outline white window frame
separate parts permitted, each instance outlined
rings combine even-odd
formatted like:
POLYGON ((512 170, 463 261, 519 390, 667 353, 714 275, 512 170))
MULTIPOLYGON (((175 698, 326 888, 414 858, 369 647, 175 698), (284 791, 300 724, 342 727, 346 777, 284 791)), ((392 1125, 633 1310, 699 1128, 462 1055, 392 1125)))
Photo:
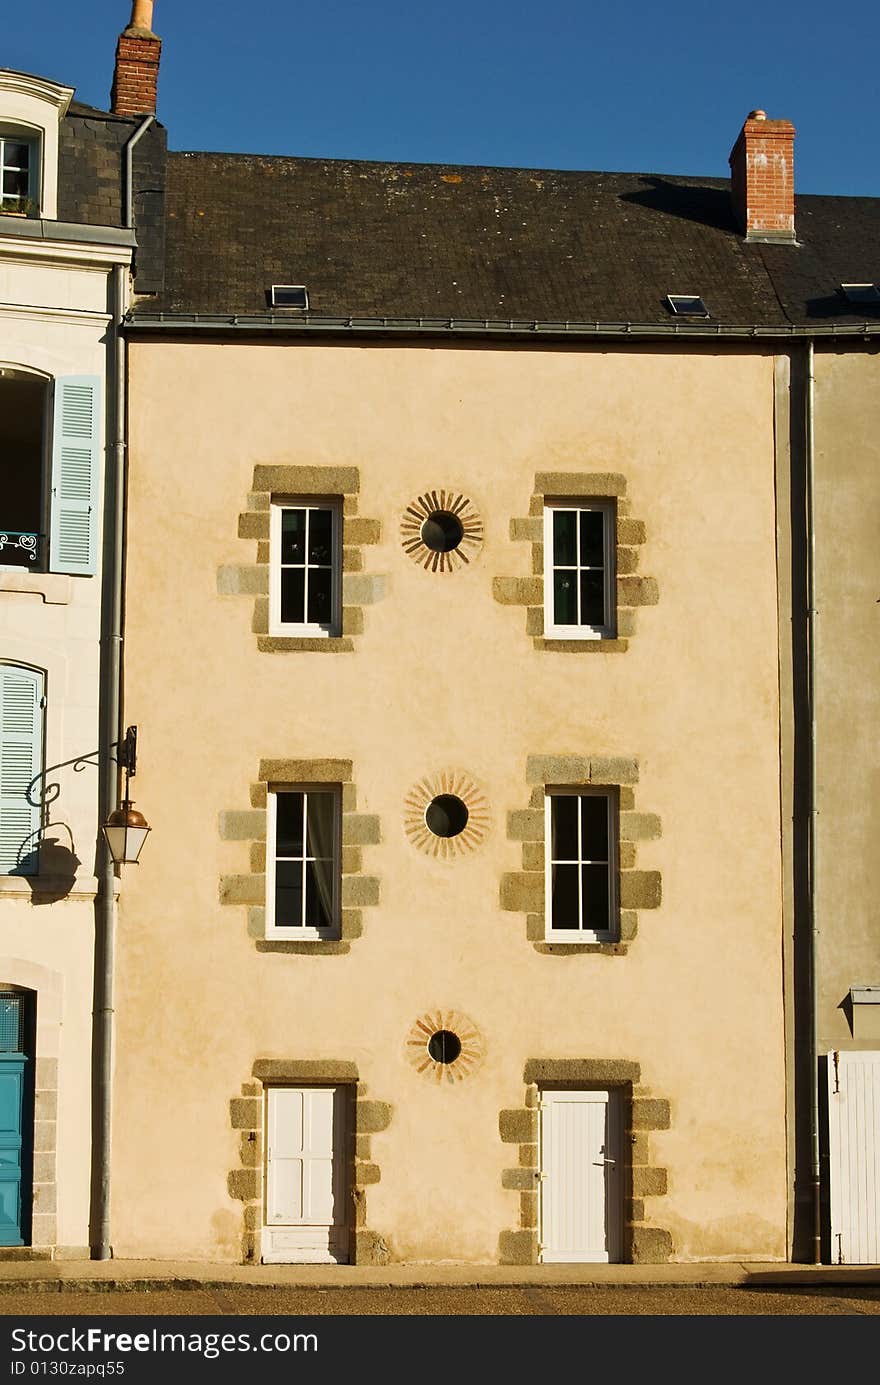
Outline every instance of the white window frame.
POLYGON ((308 290, 305 285, 282 284, 273 284, 270 289, 270 306, 275 309, 295 311, 309 311, 309 297, 308 290), (277 302, 278 294, 286 291, 302 292, 303 302, 297 304, 277 302))
MULTIPOLYGON (((545 790, 545 934, 547 941, 579 943, 614 942, 620 940, 618 884, 619 860, 619 789, 614 786, 593 787, 578 785, 574 786, 548 786, 545 790), (609 842, 607 867, 609 872, 608 928, 599 930, 583 928, 582 874, 578 871, 579 892, 579 928, 554 929, 552 910, 552 868, 555 863, 552 856, 552 805, 554 799, 567 796, 584 797, 604 797, 608 803, 609 842)), ((581 857, 581 835, 578 831, 579 858, 564 864, 597 864, 581 857)))
POLYGON ((59 126, 74 95, 74 89, 28 74, 0 68, 0 124, 5 134, 22 137, 37 144, 34 168, 36 181, 31 194, 37 204, 37 215, 51 220, 57 218, 57 194, 59 151, 59 126))
MULTIPOLYGON (((571 640, 588 639, 614 639, 616 634, 616 503, 613 499, 569 498, 547 499, 544 506, 544 632, 546 638, 571 640), (558 569, 553 560, 553 517, 556 512, 566 510, 579 514, 585 512, 600 512, 603 517, 603 550, 604 602, 606 621, 602 624, 557 624, 555 620, 554 599, 554 572, 558 569)), ((578 562, 570 570, 580 573, 591 568, 578 562)), ((580 558, 580 525, 578 521, 578 558, 580 558)), ((578 579, 577 588, 578 607, 580 607, 580 583, 578 579)))
POLYGON ((24 214, 39 217, 41 213, 41 201, 42 131, 38 129, 4 122, 0 124, 0 215, 20 215, 24 214), (2 173, 6 166, 3 146, 6 142, 27 145, 29 150, 28 175, 28 189, 26 197, 33 205, 33 211, 23 213, 19 209, 6 206, 3 200, 2 173))
MULTIPOLYGON (((266 888, 266 920, 265 935, 267 939, 295 942, 307 941, 337 941, 341 934, 341 785, 321 783, 269 784, 267 798, 266 888), (283 793, 328 793, 333 795, 333 877, 332 922, 330 927, 325 929, 304 925, 275 925, 275 891, 277 852, 277 799, 283 793)), ((310 859, 305 855, 307 844, 304 834, 302 862, 310 859)), ((303 911, 305 908, 305 888, 303 894, 303 911)))
MULTIPOLYGON (((270 574, 269 635, 315 638, 337 637, 341 632, 342 507, 339 497, 273 497, 270 508, 270 574), (307 511, 330 510, 332 518, 331 620, 327 623, 283 622, 281 618, 281 513, 288 509, 303 509, 307 511)), ((306 571, 305 611, 307 610, 308 590, 308 561, 306 571)))

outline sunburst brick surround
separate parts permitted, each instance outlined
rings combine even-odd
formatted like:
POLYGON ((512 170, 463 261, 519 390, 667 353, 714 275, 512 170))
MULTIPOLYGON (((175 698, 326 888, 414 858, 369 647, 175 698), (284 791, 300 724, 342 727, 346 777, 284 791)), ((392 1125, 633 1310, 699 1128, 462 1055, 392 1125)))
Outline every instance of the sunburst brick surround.
POLYGON ((404 805, 404 830, 410 842, 423 854, 445 860, 471 853, 483 843, 491 827, 491 817, 487 799, 482 789, 470 775, 461 770, 449 769, 426 775, 408 790, 404 805), (446 795, 456 797, 465 805, 468 814, 467 823, 462 831, 451 837, 440 837, 434 834, 427 825, 426 810, 436 797, 446 795))
POLYGON ((400 523, 401 544, 408 556, 428 572, 452 573, 474 561, 481 551, 483 540, 483 522, 473 503, 464 495, 451 489, 440 488, 426 490, 408 504, 400 523), (456 546, 446 551, 433 551, 423 540, 423 525, 436 512, 454 516, 461 526, 460 540, 456 546))

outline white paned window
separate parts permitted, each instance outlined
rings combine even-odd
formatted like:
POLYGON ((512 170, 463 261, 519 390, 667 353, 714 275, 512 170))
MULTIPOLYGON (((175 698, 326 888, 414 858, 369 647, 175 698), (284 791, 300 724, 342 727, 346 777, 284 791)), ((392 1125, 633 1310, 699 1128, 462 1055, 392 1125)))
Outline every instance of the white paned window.
POLYGON ((615 506, 613 500, 566 501, 548 502, 544 509, 545 597, 545 635, 554 638, 614 638, 616 629, 615 572, 615 506))
POLYGON ((9 130, 0 133, 0 214, 38 215, 38 196, 39 140, 33 136, 9 130))
POLYGON ((558 788, 547 791, 545 802, 546 818, 546 937, 557 941, 580 942, 614 941, 619 934, 617 895, 618 796, 616 789, 592 790, 558 788))
POLYGON ((270 545, 271 555, 270 604, 270 631, 274 634, 293 634, 319 637, 339 634, 341 626, 341 507, 337 501, 278 500, 271 507, 270 545))
POLYGON ((41 824, 40 785, 34 783, 43 766, 44 677, 38 670, 11 664, 0 664, 0 875, 35 875, 38 871, 39 832, 41 824))
POLYGON ((339 937, 340 835, 341 792, 337 785, 274 787, 268 795, 266 935, 274 939, 307 940, 335 939, 339 937))

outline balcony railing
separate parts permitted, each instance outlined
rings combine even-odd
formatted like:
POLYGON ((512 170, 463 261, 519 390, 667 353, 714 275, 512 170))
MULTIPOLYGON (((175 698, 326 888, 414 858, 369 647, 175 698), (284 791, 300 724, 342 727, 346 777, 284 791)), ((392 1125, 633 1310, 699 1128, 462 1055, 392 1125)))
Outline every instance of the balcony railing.
POLYGON ((17 565, 37 562, 41 555, 42 545, 45 535, 31 531, 17 531, 0 528, 0 565, 13 563, 17 565))

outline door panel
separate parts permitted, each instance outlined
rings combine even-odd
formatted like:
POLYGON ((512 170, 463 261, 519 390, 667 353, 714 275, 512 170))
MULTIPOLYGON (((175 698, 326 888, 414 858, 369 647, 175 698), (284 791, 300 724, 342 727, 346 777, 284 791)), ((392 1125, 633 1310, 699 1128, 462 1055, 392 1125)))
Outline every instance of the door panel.
POLYGON ((22 1245, 22 1124, 24 1096, 25 1057, 0 1058, 0 1245, 11 1246, 22 1245))
POLYGON ((541 1101, 541 1261, 546 1262, 600 1262, 621 1259, 621 1128, 619 1094, 607 1091, 545 1091, 541 1101))
POLYGON ((305 1094, 297 1090, 274 1090, 269 1093, 268 1108, 267 1148, 269 1153, 267 1187, 267 1222, 289 1224, 301 1222, 303 1207, 302 1189, 303 1175, 303 1110, 305 1094))
POLYGON ((875 1264, 880 1262, 880 1052, 833 1052, 827 1057, 830 1176, 831 1256, 833 1262, 849 1264, 875 1264))
POLYGON ((347 1258, 345 1179, 345 1088, 271 1088, 267 1095, 267 1136, 266 1213, 263 1246, 263 1261, 342 1260, 347 1258))

